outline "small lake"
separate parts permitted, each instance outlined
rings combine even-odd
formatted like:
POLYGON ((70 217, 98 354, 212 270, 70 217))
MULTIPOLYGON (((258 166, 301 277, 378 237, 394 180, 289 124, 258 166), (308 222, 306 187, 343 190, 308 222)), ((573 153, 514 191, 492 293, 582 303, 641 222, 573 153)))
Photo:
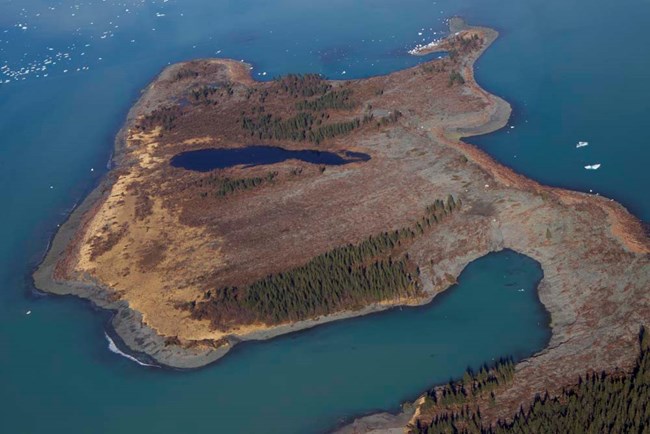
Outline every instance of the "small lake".
POLYGON ((289 150, 278 147, 256 145, 242 148, 230 148, 226 149, 212 148, 183 152, 176 155, 171 159, 171 165, 174 167, 203 172, 242 165, 249 167, 274 164, 293 159, 313 164, 324 165, 342 165, 350 163, 368 161, 370 156, 363 153, 346 151, 342 154, 332 152, 312 150, 289 150))

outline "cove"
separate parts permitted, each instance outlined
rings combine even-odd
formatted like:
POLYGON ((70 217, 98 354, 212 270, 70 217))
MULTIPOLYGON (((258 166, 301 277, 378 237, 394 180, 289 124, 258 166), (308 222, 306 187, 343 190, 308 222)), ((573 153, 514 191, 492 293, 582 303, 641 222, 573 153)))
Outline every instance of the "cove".
POLYGON ((371 157, 365 153, 345 151, 344 156, 332 152, 312 150, 288 150, 280 147, 262 146, 257 145, 240 148, 228 148, 224 149, 214 148, 183 152, 172 157, 170 164, 174 167, 202 172, 242 165, 249 167, 274 164, 293 159, 315 164, 328 165, 342 165, 354 162, 368 161, 371 157))
POLYGON ((26 373, 4 377, 3 393, 21 398, 3 401, 3 426, 7 432, 83 432, 122 433, 130 432, 309 433, 324 432, 356 416, 378 410, 398 410, 401 402, 412 399, 429 386, 460 377, 468 365, 474 368, 503 356, 511 356, 519 360, 543 348, 549 340, 548 321, 535 289, 543 275, 539 263, 508 250, 483 257, 470 264, 459 277, 459 283, 438 296, 428 306, 397 309, 368 316, 328 324, 268 341, 242 343, 216 364, 194 371, 180 371, 142 367, 129 360, 108 351, 102 325, 92 320, 97 311, 77 308, 85 302, 59 298, 50 301, 58 308, 32 313, 29 328, 47 327, 59 316, 75 312, 76 320, 58 326, 59 341, 39 341, 40 350, 49 357, 50 363, 27 363, 39 369, 18 371, 15 365, 11 371, 26 373), (39 417, 27 417, 26 408, 38 408, 39 417), (78 320, 93 327, 78 327, 78 320))

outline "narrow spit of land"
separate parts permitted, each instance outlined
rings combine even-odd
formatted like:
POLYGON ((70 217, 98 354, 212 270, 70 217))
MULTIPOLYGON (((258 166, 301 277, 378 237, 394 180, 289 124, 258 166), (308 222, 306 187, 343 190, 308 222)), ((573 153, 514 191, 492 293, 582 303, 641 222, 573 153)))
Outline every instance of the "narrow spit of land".
POLYGON ((116 141, 115 167, 61 227, 34 278, 36 286, 46 292, 77 295, 116 312, 112 325, 127 347, 165 365, 183 368, 199 367, 218 359, 241 340, 264 339, 331 321, 407 304, 424 304, 451 285, 467 263, 492 251, 510 248, 541 262, 545 276, 539 288, 539 297, 551 315, 552 340, 544 351, 516 366, 510 385, 495 397, 495 405, 484 412, 485 418, 507 416, 538 391, 557 389, 590 367, 596 370, 633 366, 638 325, 650 316, 648 293, 650 244, 639 222, 618 204, 603 197, 545 187, 515 173, 459 138, 493 131, 505 125, 511 112, 508 103, 478 87, 473 76, 473 63, 498 36, 493 29, 465 26, 460 20, 452 20, 452 34, 437 45, 419 51, 444 50, 449 56, 389 75, 349 81, 329 81, 315 75, 291 75, 268 82, 254 82, 248 65, 230 60, 204 59, 170 66, 148 87, 130 113, 116 141), (244 165, 204 172, 174 167, 169 162, 181 152, 212 148, 240 148, 263 144, 295 151, 317 150, 340 154, 361 153, 371 157, 343 165, 325 165, 292 159, 264 165, 244 165))

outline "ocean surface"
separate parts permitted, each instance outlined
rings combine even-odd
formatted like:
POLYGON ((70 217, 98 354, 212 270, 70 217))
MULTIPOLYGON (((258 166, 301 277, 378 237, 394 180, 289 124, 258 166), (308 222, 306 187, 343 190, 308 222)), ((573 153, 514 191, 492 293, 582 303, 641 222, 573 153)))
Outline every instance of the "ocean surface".
POLYGON ((474 0, 402 1, 393 0, 308 2, 295 0, 257 1, 173 0, 0 0, 0 299, 0 432, 24 433, 239 432, 297 433, 325 431, 356 415, 382 409, 396 411, 400 403, 432 385, 461 375, 467 366, 476 366, 502 356, 525 357, 544 347, 548 339, 547 318, 533 290, 542 273, 537 263, 511 252, 490 255, 468 266, 458 285, 424 308, 398 310, 332 324, 265 342, 244 344, 218 363, 196 371, 184 372, 144 367, 111 351, 105 333, 110 316, 77 299, 35 294, 29 275, 44 253, 49 239, 72 208, 105 175, 115 135, 142 88, 167 64, 192 58, 218 56, 242 59, 254 65, 253 76, 262 80, 290 72, 319 72, 330 78, 355 78, 387 73, 424 61, 405 54, 413 46, 445 34, 445 18, 462 14, 470 23, 495 27, 502 36, 477 63, 477 81, 490 91, 509 100, 515 109, 509 126, 497 133, 470 139, 505 164, 543 183, 611 196, 647 223, 650 218, 650 145, 647 119, 650 114, 650 31, 650 1, 474 0), (602 164, 599 170, 584 170, 590 164, 602 164), (589 146, 576 149, 577 141, 589 141, 589 146))

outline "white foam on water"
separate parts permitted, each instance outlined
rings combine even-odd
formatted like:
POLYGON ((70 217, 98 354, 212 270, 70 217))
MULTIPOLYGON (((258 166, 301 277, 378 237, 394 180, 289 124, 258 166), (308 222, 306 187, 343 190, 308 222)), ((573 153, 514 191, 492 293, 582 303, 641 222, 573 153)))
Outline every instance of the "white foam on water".
POLYGON ((158 367, 157 365, 149 364, 142 362, 136 358, 128 354, 127 354, 120 350, 110 336, 106 333, 104 333, 105 337, 109 343, 108 347, 110 351, 114 353, 122 356, 128 359, 133 361, 142 366, 153 367, 158 367))

